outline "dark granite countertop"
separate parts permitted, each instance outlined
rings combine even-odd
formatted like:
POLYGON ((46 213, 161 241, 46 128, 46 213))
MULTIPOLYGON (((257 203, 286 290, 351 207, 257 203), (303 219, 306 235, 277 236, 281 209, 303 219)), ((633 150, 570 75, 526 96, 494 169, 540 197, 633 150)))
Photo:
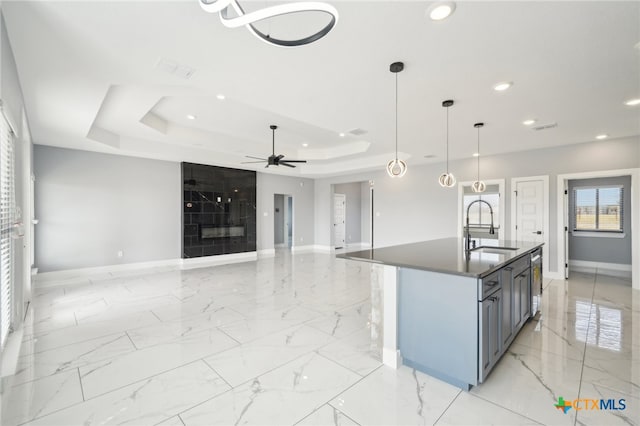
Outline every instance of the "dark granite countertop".
POLYGON ((465 255, 463 238, 447 238, 442 239, 343 253, 335 257, 346 259, 369 262, 407 268, 480 278, 490 274, 504 265, 526 254, 543 245, 543 243, 486 239, 476 239, 478 247, 508 247, 517 249, 508 251, 497 250, 491 251, 492 249, 471 251, 469 257, 465 255))

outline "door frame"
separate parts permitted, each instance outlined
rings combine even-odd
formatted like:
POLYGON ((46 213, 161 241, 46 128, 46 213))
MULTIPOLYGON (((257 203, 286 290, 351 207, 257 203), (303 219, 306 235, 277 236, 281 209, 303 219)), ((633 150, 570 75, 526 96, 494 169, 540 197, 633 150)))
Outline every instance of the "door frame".
MULTIPOLYGON (((505 239, 506 229, 505 223, 506 213, 505 214, 506 206, 505 179, 494 179, 490 180, 484 180, 485 184, 490 185, 499 185, 499 194, 501 202, 498 221, 499 228, 502 233, 502 239, 505 239)), ((463 229, 465 226, 465 218, 462 212, 463 206, 464 186, 472 186, 473 181, 458 182, 458 209, 457 234, 458 238, 463 238, 463 229)))
POLYGON ((630 168, 626 169, 608 170, 587 172, 566 174, 559 174, 557 177, 557 199, 556 203, 557 219, 556 235, 557 239, 557 248, 556 252, 557 256, 558 275, 564 276, 563 265, 569 261, 565 256, 566 249, 564 228, 568 222, 569 212, 564 209, 565 196, 564 191, 569 180, 606 177, 631 176, 631 232, 632 244, 631 248, 632 270, 632 288, 640 290, 640 236, 638 231, 640 227, 640 168, 630 168))
MULTIPOLYGON (((510 186, 510 198, 509 200, 511 213, 510 220, 510 231, 509 238, 515 240, 517 219, 517 212, 515 198, 513 195, 515 193, 518 182, 523 182, 535 180, 543 180, 543 199, 545 203, 543 210, 544 244, 543 249, 546 248, 548 259, 550 259, 550 198, 549 175, 542 175, 538 176, 516 177, 511 179, 510 186)), ((549 261, 543 262, 543 276, 550 277, 549 265, 549 261)))
POLYGON ((294 236, 293 215, 294 206, 293 195, 283 194, 284 200, 284 212, 283 218, 284 222, 283 231, 283 239, 285 248, 292 249, 294 240, 294 236), (287 223, 288 218, 291 226, 291 241, 289 241, 289 236, 287 223), (289 200, 291 200, 291 209, 289 209, 289 200))
POLYGON ((332 198, 332 205, 333 209, 332 214, 332 224, 333 222, 332 233, 333 247, 336 248, 338 247, 337 243, 335 240, 335 231, 336 225, 334 221, 335 219, 335 208, 336 210, 335 201, 336 195, 342 196, 344 199, 344 207, 343 212, 345 221, 343 221, 344 231, 344 243, 340 248, 345 249, 347 245, 346 238, 347 234, 346 229, 346 205, 347 199, 346 194, 334 192, 332 198))

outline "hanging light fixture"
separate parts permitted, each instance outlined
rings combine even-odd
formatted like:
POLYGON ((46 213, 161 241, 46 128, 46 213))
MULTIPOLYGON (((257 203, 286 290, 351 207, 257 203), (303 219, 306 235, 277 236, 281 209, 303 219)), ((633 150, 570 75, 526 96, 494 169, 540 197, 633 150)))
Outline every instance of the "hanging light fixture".
POLYGON ((402 160, 398 159, 398 82, 398 73, 404 69, 404 64, 401 62, 395 62, 390 65, 390 71, 395 74, 395 159, 391 160, 387 165, 387 172, 390 177, 403 177, 407 170, 407 164, 402 160))
POLYGON ((456 184, 456 180, 455 176, 451 173, 449 173, 449 108, 454 104, 454 100, 446 100, 442 102, 442 106, 447 109, 446 130, 446 172, 440 175, 439 180, 439 184, 443 187, 452 187, 456 184))
POLYGON ((200 5, 205 12, 212 13, 219 13, 220 19, 223 25, 229 28, 235 28, 244 26, 255 36, 266 43, 283 47, 296 47, 312 43, 320 39, 330 32, 338 21, 338 12, 333 6, 326 3, 318 2, 300 2, 280 4, 246 13, 237 0, 199 0, 200 5), (330 16, 329 23, 317 32, 308 36, 299 39, 289 40, 278 39, 273 37, 258 30, 254 24, 259 21, 279 16, 303 12, 320 12, 330 16), (231 18, 228 9, 231 8, 236 16, 231 18))
POLYGON ((478 193, 483 193, 486 189, 486 184, 480 180, 480 130, 484 125, 484 123, 481 122, 473 124, 476 129, 477 127, 477 154, 478 152, 477 161, 477 180, 473 182, 472 187, 472 191, 478 193))

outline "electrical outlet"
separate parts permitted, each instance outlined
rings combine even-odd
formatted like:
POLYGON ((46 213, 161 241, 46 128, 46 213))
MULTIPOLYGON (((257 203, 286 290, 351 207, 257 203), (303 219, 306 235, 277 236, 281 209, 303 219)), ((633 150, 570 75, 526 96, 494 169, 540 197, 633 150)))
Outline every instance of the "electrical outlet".
POLYGON ((117 253, 117 257, 120 258, 124 257, 123 256, 123 251, 121 250, 120 249, 117 253))

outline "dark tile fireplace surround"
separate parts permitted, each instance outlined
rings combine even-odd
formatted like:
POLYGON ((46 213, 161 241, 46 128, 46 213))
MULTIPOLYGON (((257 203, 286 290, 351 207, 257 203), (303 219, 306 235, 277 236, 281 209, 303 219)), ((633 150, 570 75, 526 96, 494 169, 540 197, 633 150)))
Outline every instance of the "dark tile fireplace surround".
POLYGON ((183 198, 182 232, 183 236, 182 258, 187 258, 255 251, 256 247, 256 172, 182 162, 183 198))

